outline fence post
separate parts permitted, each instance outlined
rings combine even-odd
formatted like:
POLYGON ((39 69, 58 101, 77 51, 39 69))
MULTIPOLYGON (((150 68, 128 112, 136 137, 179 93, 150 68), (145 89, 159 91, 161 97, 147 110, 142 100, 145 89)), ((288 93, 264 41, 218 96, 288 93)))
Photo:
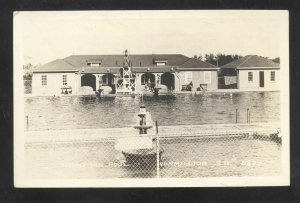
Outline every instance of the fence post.
POLYGON ((28 121, 28 115, 26 115, 26 117, 27 129, 27 131, 29 126, 28 121))
POLYGON ((160 151, 159 147, 160 148, 159 144, 159 140, 158 127, 158 123, 156 119, 156 128, 157 140, 156 144, 157 143, 156 159, 157 169, 157 178, 160 178, 160 174, 159 167, 160 162, 159 157, 160 159, 159 154, 159 149, 160 151))
POLYGON ((247 123, 249 123, 249 108, 247 108, 247 123))
POLYGON ((249 113, 249 124, 251 119, 250 118, 250 110, 249 113))
POLYGON ((236 123, 238 123, 238 109, 236 109, 236 123))

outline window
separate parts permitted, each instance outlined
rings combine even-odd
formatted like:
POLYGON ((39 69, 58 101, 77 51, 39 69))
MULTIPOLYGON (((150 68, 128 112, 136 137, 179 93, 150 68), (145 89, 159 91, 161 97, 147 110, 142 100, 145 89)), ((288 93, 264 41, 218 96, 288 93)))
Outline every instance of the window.
POLYGON ((165 66, 167 64, 164 62, 157 62, 156 65, 159 66, 165 66))
POLYGON ((99 67, 101 65, 102 61, 102 59, 89 59, 91 60, 87 60, 87 65, 93 67, 99 67))
POLYGON ((210 84, 211 82, 211 72, 209 71, 205 71, 204 74, 204 83, 206 84, 210 84))
POLYGON ((248 72, 248 81, 251 82, 253 81, 253 72, 248 72))
POLYGON ((46 86, 47 84, 47 75, 43 75, 42 74, 41 79, 42 86, 46 86))
POLYGON ((165 66, 167 64, 167 60, 165 59, 154 59, 154 64, 156 64, 158 66, 165 66))
POLYGON ((192 72, 185 72, 185 84, 189 84, 192 80, 192 72))
POLYGON ((63 75, 62 78, 62 83, 63 85, 67 85, 67 75, 63 75))
POLYGON ((99 67, 100 65, 100 63, 91 63, 90 66, 93 67, 99 67))
POLYGON ((275 81, 275 71, 271 71, 270 78, 271 81, 275 81))

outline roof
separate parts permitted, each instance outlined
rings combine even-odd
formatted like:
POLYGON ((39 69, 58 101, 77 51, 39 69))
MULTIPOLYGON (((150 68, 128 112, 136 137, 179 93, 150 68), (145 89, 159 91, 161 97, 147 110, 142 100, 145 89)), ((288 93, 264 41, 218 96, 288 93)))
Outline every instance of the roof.
POLYGON ((96 67, 84 67, 86 68, 82 68, 81 71, 85 73, 101 74, 110 73, 114 74, 118 73, 120 68, 118 67, 112 67, 108 69, 103 67, 102 68, 96 67))
MULTIPOLYGON (((42 66, 34 70, 34 72, 50 72, 71 70, 75 71, 79 71, 83 69, 87 71, 95 71, 98 73, 107 72, 106 69, 109 68, 121 68, 123 65, 124 55, 72 55, 63 59, 58 59, 42 66), (95 61, 101 61, 100 67, 92 67, 88 66, 88 62, 92 62, 95 61)), ((151 54, 149 55, 130 55, 129 57, 133 68, 136 68, 137 71, 144 71, 145 67, 150 67, 151 70, 148 72, 167 72, 172 67, 178 67, 186 61, 190 59, 184 55, 178 54, 151 54), (156 66, 155 61, 159 59, 167 60, 166 66, 156 66)))
POLYGON ((213 69, 217 70, 219 69, 218 67, 214 65, 200 60, 195 58, 191 58, 185 62, 176 69, 181 70, 192 70, 205 69, 209 70, 213 69))
MULTIPOLYGON (((132 69, 132 73, 147 73, 145 72, 152 73, 160 73, 171 72, 175 69, 171 69, 174 67, 168 66, 153 66, 151 67, 133 67, 132 69)), ((81 69, 81 71, 85 73, 101 74, 110 73, 115 74, 119 73, 120 67, 113 67, 107 68, 101 67, 103 68, 95 67, 86 67, 81 69)))
POLYGON ((264 69, 279 68, 280 64, 277 63, 269 59, 264 58, 260 56, 254 55, 248 55, 239 59, 229 63, 221 67, 221 68, 225 68, 244 69, 258 69, 256 68, 264 69))
MULTIPOLYGON (((123 65, 124 55, 72 55, 63 59, 58 59, 44 65, 34 70, 34 72, 60 72, 71 71, 75 72, 79 71, 83 71, 86 73, 98 73, 100 74, 109 72, 112 73, 118 73, 118 71, 123 65), (88 65, 88 63, 95 62, 101 62, 100 66, 92 67, 88 65)), ((156 72, 158 73, 171 72, 175 70, 197 70, 201 69, 206 70, 218 70, 218 67, 198 59, 193 58, 189 58, 183 55, 179 54, 152 54, 150 55, 132 55, 129 57, 132 64, 132 72, 142 73, 145 72, 156 72), (166 65, 162 66, 157 65, 154 63, 158 60, 162 60, 167 61, 166 65)))
POLYGON ((132 70, 133 73, 137 72, 138 73, 143 73, 147 72, 152 73, 159 73, 172 72, 174 70, 173 66, 150 66, 148 67, 133 67, 132 70))
MULTIPOLYGON (((66 61, 76 67, 80 67, 85 66, 87 65, 87 61, 102 61, 101 66, 104 67, 114 67, 118 66, 121 67, 123 63, 124 57, 123 55, 73 55, 63 59, 66 61)), ((159 55, 153 54, 149 55, 130 55, 129 58, 132 63, 133 68, 134 67, 138 67, 153 66, 154 64, 154 60, 159 59, 157 58, 162 58, 167 61, 166 65, 171 66, 178 66, 180 65, 189 59, 189 58, 183 55, 179 54, 161 54, 159 55)))
POLYGON ((78 70, 72 65, 68 63, 62 59, 57 59, 53 61, 43 65, 43 66, 38 67, 33 70, 33 72, 39 72, 56 71, 74 71, 78 70))

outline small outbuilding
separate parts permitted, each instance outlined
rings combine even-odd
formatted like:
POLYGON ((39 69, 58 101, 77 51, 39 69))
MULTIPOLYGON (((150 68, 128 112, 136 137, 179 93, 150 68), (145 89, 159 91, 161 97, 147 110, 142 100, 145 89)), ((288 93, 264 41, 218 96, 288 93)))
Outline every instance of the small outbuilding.
POLYGON ((182 91, 186 85, 192 84, 194 90, 205 91, 210 91, 217 90, 218 88, 218 74, 219 68, 216 66, 206 62, 200 60, 195 58, 191 58, 177 68, 178 73, 180 80, 178 83, 182 84, 182 91))
POLYGON ((223 79, 223 87, 235 87, 242 90, 279 90, 280 88, 279 78, 280 74, 280 64, 273 61, 260 56, 254 55, 248 55, 246 56, 222 66, 220 71, 220 75, 223 79))

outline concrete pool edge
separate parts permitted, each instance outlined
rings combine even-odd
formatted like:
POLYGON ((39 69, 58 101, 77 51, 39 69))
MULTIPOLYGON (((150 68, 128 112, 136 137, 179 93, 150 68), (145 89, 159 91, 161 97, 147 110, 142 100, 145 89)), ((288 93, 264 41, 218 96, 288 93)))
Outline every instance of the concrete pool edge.
MULTIPOLYGON (((279 123, 251 123, 249 124, 243 123, 241 124, 215 124, 193 125, 162 126, 159 127, 159 135, 162 139, 175 138, 183 138, 181 137, 190 138, 201 138, 217 136, 231 136, 231 137, 239 135, 253 135, 258 132, 268 137, 270 135, 276 133, 280 131, 279 123)), ((108 140, 112 141, 116 139, 116 138, 132 136, 138 136, 134 129, 129 127, 127 128, 122 128, 78 129, 50 130, 25 131, 25 144, 42 143, 76 142, 88 142, 108 140)), ((154 129, 149 130, 149 135, 155 135, 154 129)))
MULTIPOLYGON (((218 89, 220 90, 204 91, 179 91, 173 92, 173 95, 182 95, 197 94, 195 95, 202 94, 210 93, 221 94, 235 93, 254 92, 280 92, 280 90, 264 90, 260 89, 254 90, 249 90, 231 89, 218 89)), ((102 97, 119 97, 134 96, 138 96, 142 94, 140 93, 134 93, 132 94, 112 94, 101 96, 102 97)), ((96 97, 96 94, 91 94, 93 95, 54 95, 57 97, 96 97)), ((45 96, 29 94, 24 94, 24 98, 40 97, 43 98, 51 98, 54 96, 45 95, 45 96)), ((148 96, 153 96, 152 94, 148 96)))

